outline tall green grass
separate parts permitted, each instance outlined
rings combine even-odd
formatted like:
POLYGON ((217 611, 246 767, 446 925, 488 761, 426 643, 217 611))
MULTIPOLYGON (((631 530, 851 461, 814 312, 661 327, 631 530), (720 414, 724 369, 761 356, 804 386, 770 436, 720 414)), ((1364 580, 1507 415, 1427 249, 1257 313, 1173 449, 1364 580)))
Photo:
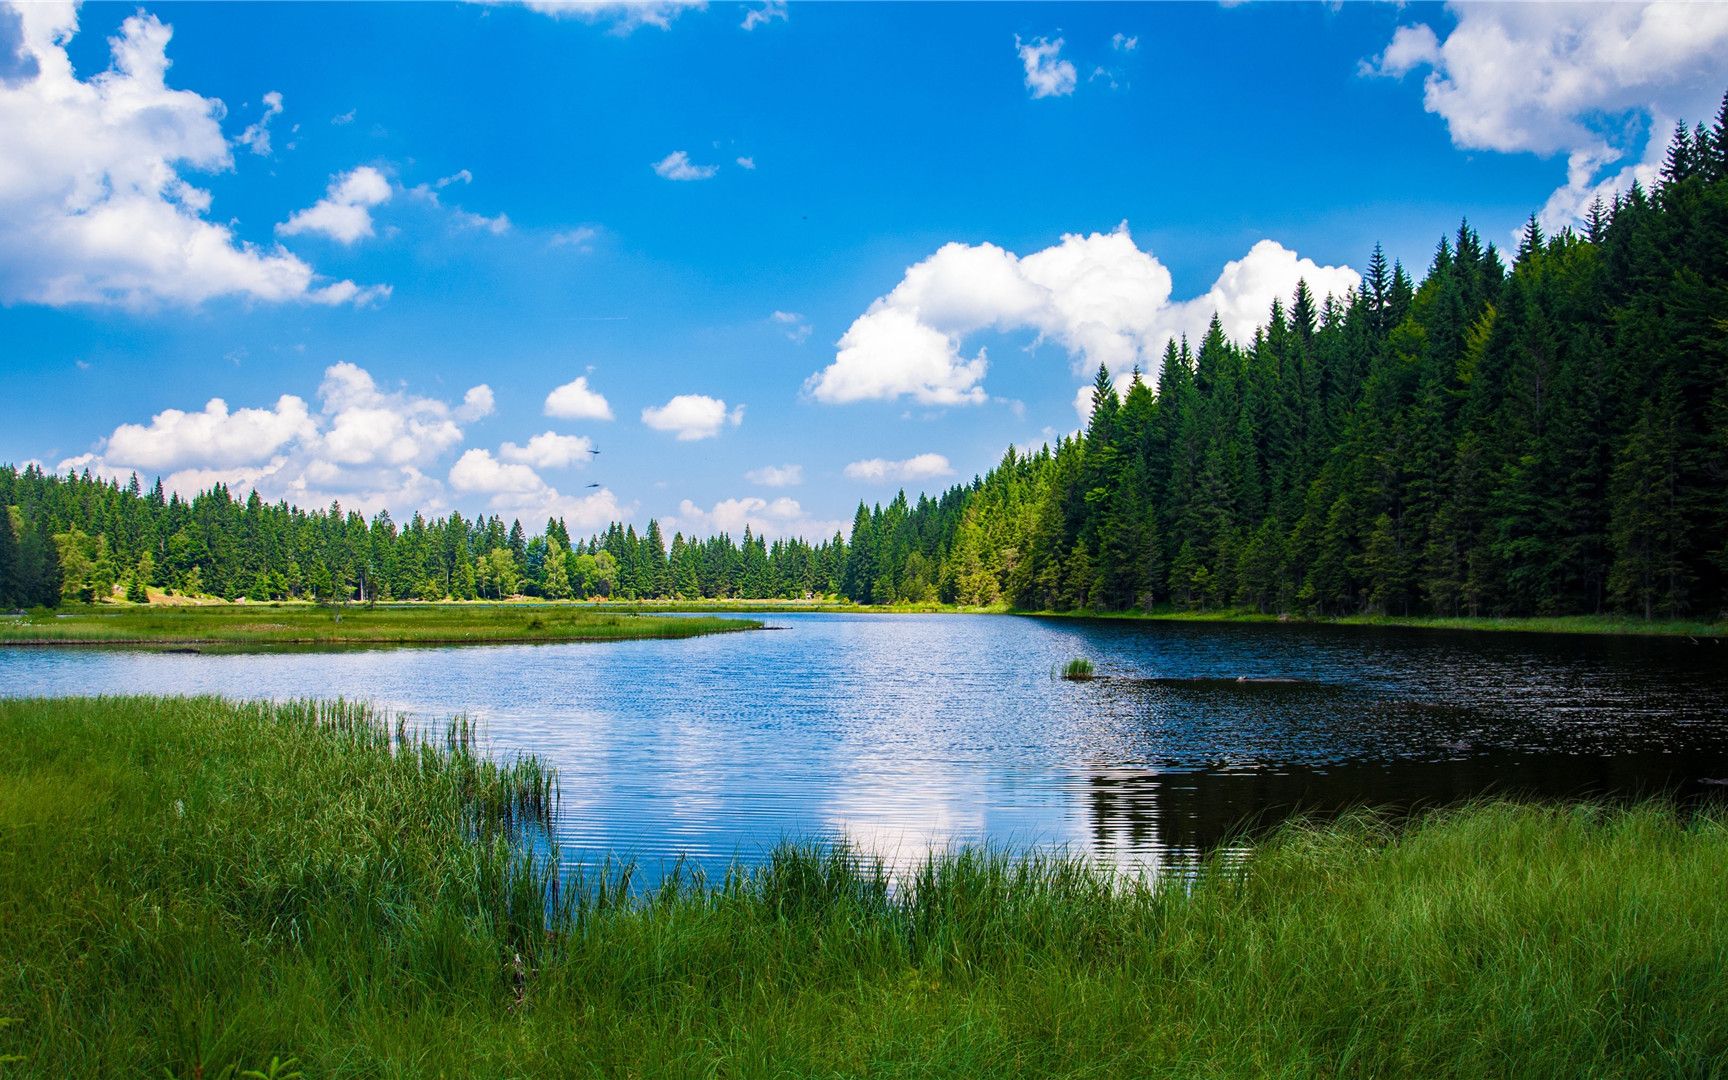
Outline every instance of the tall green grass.
POLYGON ((530 760, 488 763, 469 724, 418 733, 356 706, 133 698, 0 702, 0 1018, 0 1075, 215 1077, 289 1060, 307 1076, 1718 1076, 1728 1058, 1727 821, 1650 805, 1621 809, 1484 804, 1395 828, 1374 817, 1283 830, 1238 860, 1210 862, 1182 880, 1122 876, 1072 857, 953 852, 900 877, 837 846, 785 845, 758 867, 711 881, 683 873, 644 893, 621 866, 557 881, 555 867, 527 858, 527 840, 556 800, 556 781, 530 760))
POLYGON ((1075 658, 1066 662, 1060 669, 1060 677, 1066 680, 1075 681, 1083 681, 1093 679, 1096 673, 1094 664, 1086 658, 1075 658))

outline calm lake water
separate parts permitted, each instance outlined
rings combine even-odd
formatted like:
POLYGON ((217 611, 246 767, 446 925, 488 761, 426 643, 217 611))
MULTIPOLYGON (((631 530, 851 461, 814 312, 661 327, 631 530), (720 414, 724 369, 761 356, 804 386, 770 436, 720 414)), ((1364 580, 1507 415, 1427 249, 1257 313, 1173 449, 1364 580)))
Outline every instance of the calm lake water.
POLYGON ((224 655, 76 649, 0 649, 0 694, 215 693, 240 697, 346 696, 432 720, 461 711, 481 719, 496 751, 534 750, 559 768, 563 801, 555 832, 567 863, 589 863, 608 853, 637 859, 650 879, 681 854, 712 870, 758 858, 778 839, 840 836, 899 863, 951 845, 1060 846, 1126 865, 1148 865, 1214 848, 1251 823, 1268 824, 1296 811, 1330 812, 1362 803, 1408 808, 1499 792, 1558 798, 1665 794, 1689 801, 1727 793, 1728 739, 1728 647, 1714 640, 1606 638, 1261 625, 1243 626, 936 615, 763 615, 774 630, 679 641, 224 655), (1093 659, 1104 677, 1086 684, 1053 679, 1053 668, 1077 655, 1093 659))

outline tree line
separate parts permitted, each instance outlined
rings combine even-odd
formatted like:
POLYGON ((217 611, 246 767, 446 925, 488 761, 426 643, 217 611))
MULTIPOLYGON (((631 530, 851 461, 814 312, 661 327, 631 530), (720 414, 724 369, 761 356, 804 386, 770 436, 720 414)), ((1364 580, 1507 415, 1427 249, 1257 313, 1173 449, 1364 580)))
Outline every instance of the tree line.
POLYGON ((936 496, 858 507, 850 534, 822 540, 665 536, 656 521, 576 539, 554 518, 534 537, 495 516, 394 519, 341 510, 308 511, 215 487, 190 499, 90 476, 0 467, 0 605, 17 606, 163 590, 238 598, 766 598, 831 596, 868 604, 935 601, 1032 609, 1247 608, 1267 612, 1505 615, 1626 611, 1649 617, 1722 612, 1728 585, 1728 97, 1714 127, 1677 128, 1658 184, 1594 204, 1583 227, 1546 236, 1532 217, 1509 263, 1467 223, 1439 242, 1420 282, 1376 247, 1358 290, 1317 299, 1303 283, 1245 343, 1229 340, 1216 318, 1199 342, 1171 341, 1154 381, 1135 373, 1121 389, 1100 369, 1085 430, 1029 453, 1011 447, 994 470, 936 496))

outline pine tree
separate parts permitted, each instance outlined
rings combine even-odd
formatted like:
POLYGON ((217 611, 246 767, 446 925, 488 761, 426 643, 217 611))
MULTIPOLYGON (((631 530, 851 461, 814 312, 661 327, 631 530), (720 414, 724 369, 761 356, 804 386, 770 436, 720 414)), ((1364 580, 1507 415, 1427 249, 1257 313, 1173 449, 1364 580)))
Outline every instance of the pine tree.
POLYGON ((1682 555, 1686 542, 1686 524, 1679 504, 1679 396, 1672 380, 1665 380, 1654 398, 1641 408, 1639 418, 1614 466, 1611 487, 1611 542, 1615 558, 1608 579, 1611 598, 1622 608, 1638 611, 1648 620, 1658 612, 1674 614, 1684 606, 1688 582, 1682 555))

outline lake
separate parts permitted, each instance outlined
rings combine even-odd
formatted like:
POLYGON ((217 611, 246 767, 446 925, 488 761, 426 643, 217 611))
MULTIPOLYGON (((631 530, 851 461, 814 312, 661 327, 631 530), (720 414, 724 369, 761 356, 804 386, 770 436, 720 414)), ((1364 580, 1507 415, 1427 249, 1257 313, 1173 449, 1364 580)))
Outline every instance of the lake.
POLYGON ((1232 625, 982 616, 975 615, 767 614, 769 630, 677 641, 231 654, 82 649, 0 649, 0 693, 14 696, 136 693, 356 697, 430 721, 461 711, 480 719, 496 753, 531 750, 557 766, 563 796, 554 834, 568 864, 591 863, 607 853, 638 860, 648 881, 681 854, 709 870, 759 858, 777 839, 842 836, 898 865, 954 844, 1061 847, 1125 866, 1151 866, 1203 852, 1298 811, 1330 813, 1362 803, 1410 809, 1502 792, 1551 798, 1669 796, 1689 802, 1727 793, 1728 742, 1728 648, 1714 640, 1477 633, 1270 624, 1232 625), (1093 659, 1102 677, 1090 682, 1060 681, 1052 672, 1072 657, 1093 659))

